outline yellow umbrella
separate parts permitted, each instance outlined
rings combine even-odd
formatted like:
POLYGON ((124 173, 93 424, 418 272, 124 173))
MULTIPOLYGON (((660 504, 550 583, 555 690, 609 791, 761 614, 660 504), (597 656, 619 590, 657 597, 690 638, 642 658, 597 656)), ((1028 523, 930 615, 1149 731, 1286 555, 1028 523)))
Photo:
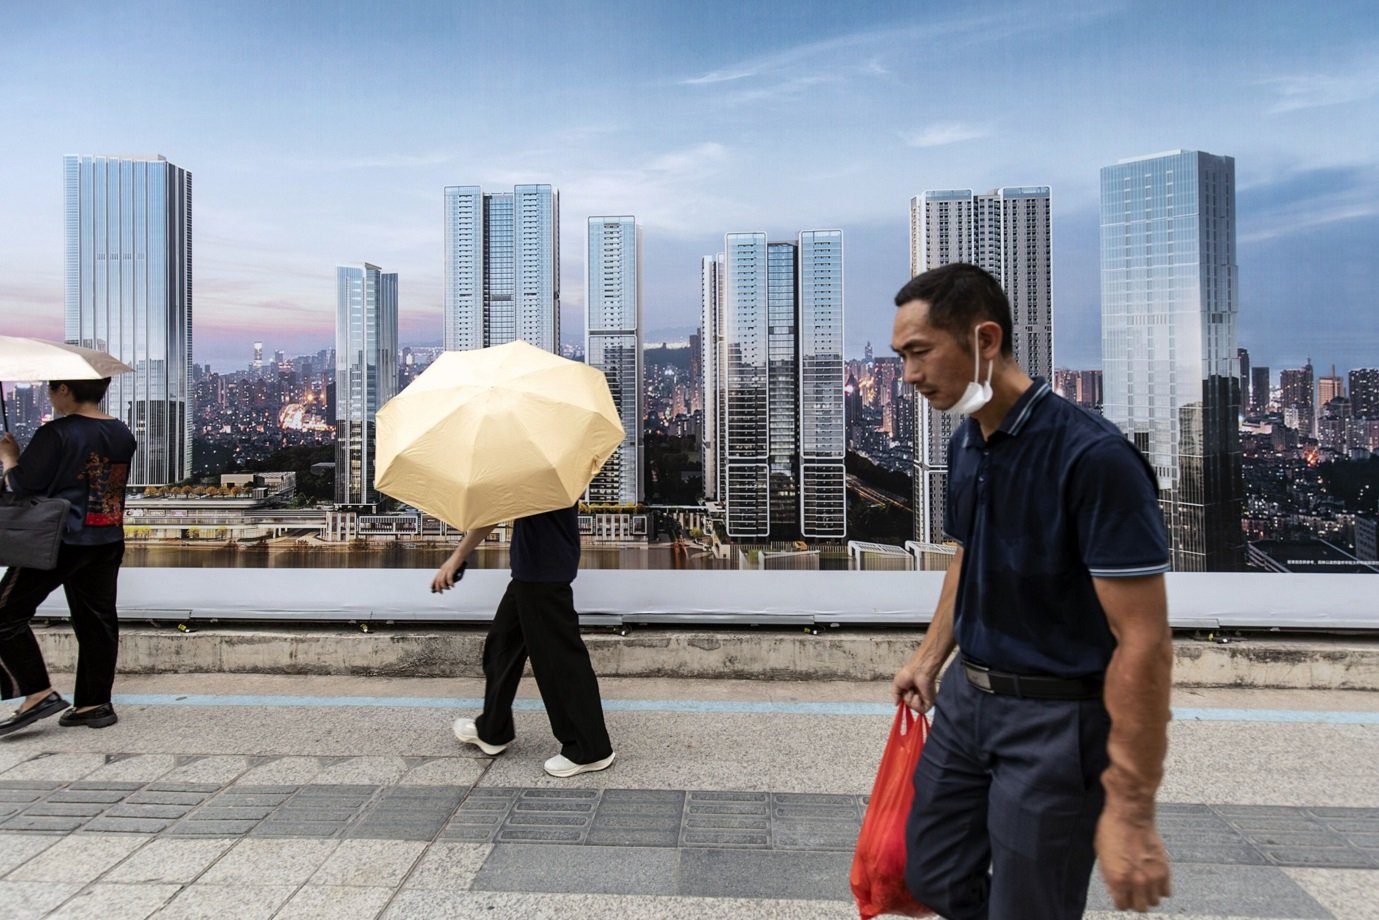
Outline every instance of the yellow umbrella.
POLYGON ((625 436, 603 373, 519 341, 486 349, 444 353, 400 394, 378 410, 376 417, 376 487, 380 491, 464 530, 572 506, 625 436))

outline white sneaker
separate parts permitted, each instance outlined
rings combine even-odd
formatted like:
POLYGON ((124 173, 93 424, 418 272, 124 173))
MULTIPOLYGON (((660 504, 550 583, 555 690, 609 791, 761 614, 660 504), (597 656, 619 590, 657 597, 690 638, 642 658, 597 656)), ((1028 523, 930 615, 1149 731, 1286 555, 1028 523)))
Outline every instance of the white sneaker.
POLYGON ((616 756, 614 752, 606 758, 586 764, 578 764, 561 755, 557 755, 551 758, 544 763, 545 772, 552 776, 564 778, 584 773, 601 771, 611 766, 616 756))
POLYGON ((485 742, 479 738, 474 720, 469 718, 459 718, 452 724, 455 737, 462 742, 475 745, 484 753, 491 756, 495 756, 502 753, 508 745, 504 744, 495 745, 485 742))

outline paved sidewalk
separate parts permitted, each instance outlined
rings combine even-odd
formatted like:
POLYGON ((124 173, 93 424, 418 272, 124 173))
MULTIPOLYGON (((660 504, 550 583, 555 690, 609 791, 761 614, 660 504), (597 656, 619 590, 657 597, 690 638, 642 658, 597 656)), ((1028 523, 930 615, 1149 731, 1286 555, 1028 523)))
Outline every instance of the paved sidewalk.
MULTIPOLYGON (((53 720, 0 740, 0 917, 173 917, 567 917, 577 912, 592 918, 855 918, 846 883, 851 851, 890 717, 882 684, 607 679, 603 683, 618 762, 607 772, 555 781, 539 768, 555 747, 536 700, 519 699, 518 740, 493 760, 453 740, 448 723, 481 692, 477 681, 173 675, 122 679, 117 688, 121 724, 105 730, 60 729, 53 720)), ((1176 896, 1160 912, 1182 917, 1379 918, 1379 698, 1362 692, 1179 691, 1161 823, 1174 863, 1176 896)), ((1112 916, 1098 880, 1093 880, 1089 917, 1112 916)))

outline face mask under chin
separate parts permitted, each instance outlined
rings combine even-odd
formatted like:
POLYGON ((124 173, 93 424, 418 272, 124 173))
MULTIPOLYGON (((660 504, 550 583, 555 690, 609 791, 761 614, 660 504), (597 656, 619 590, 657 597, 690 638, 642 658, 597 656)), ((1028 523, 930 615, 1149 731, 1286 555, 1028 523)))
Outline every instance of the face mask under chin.
POLYGON ((954 415, 971 415, 983 408, 993 397, 991 382, 994 371, 994 359, 988 366, 988 372, 984 384, 980 380, 980 352, 978 331, 974 327, 974 378, 967 386, 962 396, 945 411, 954 415))

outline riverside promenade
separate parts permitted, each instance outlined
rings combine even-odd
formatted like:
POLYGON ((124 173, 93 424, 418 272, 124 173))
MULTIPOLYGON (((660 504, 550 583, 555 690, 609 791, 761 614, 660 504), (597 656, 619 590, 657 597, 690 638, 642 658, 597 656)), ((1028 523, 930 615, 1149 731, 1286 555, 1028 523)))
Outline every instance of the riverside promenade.
MULTIPOLYGON (((116 686, 120 724, 107 729, 59 728, 55 718, 0 740, 0 916, 7 918, 557 918, 855 918, 847 882, 852 846, 892 714, 885 682, 604 678, 602 684, 618 760, 608 771, 561 781, 546 776, 539 765, 555 748, 530 680, 519 703, 517 741, 491 759, 452 739, 450 722, 478 706, 479 680, 240 674, 123 675, 116 686)), ((1379 697, 1373 691, 1179 688, 1161 808, 1161 827, 1174 863, 1175 896, 1156 913, 1195 918, 1379 918, 1379 697)), ((1094 878, 1088 917, 1116 917, 1094 878)))

